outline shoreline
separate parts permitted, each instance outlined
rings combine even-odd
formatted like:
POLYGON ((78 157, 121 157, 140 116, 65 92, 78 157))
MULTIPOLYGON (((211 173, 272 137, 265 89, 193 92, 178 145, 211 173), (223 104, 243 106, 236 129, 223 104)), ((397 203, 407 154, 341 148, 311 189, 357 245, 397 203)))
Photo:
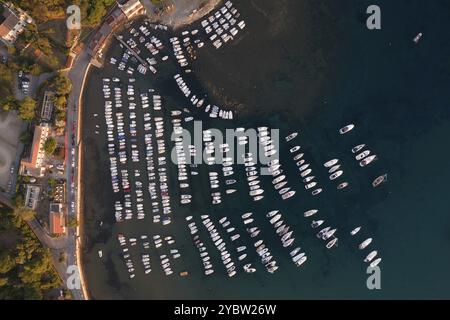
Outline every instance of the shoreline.
POLYGON ((81 288, 85 300, 89 300, 89 296, 87 287, 87 283, 85 282, 84 277, 83 267, 81 255, 81 248, 83 245, 82 235, 84 234, 83 221, 83 217, 80 208, 85 198, 80 194, 82 194, 83 186, 81 182, 81 174, 83 166, 82 155, 83 155, 82 148, 82 139, 80 139, 81 129, 83 123, 81 119, 83 106, 82 101, 86 79, 92 64, 89 63, 86 69, 84 74, 79 97, 78 98, 78 115, 77 138, 79 146, 78 149, 78 160, 77 158, 78 168, 77 183, 78 187, 77 198, 77 213, 76 213, 78 224, 76 230, 75 240, 76 248, 76 258, 79 271, 80 280, 81 288))

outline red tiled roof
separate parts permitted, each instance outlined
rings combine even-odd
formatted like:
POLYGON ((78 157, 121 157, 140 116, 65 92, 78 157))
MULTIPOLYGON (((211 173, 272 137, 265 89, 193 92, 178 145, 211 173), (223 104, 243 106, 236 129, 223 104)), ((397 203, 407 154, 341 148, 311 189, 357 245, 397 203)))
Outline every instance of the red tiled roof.
POLYGON ((61 213, 57 212, 50 212, 50 233, 55 234, 63 234, 64 232, 64 228, 63 224, 64 224, 63 218, 61 213))

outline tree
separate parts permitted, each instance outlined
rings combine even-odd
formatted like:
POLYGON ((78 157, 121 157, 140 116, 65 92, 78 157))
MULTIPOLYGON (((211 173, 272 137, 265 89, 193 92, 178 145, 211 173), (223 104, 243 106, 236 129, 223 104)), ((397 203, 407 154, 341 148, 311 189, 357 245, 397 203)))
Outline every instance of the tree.
POLYGON ((71 92, 72 88, 72 84, 69 78, 64 75, 60 73, 54 77, 51 82, 51 84, 55 91, 57 96, 63 96, 67 95, 71 92))
POLYGON ((8 278, 6 277, 2 278, 0 278, 0 287, 6 286, 8 283, 8 278))
POLYGON ((78 226, 78 222, 76 218, 77 217, 69 217, 67 224, 67 227, 72 228, 76 228, 78 226))
POLYGON ((9 272, 11 269, 15 267, 15 263, 14 261, 8 253, 4 252, 0 255, 0 273, 4 274, 5 273, 9 272))
POLYGON ((54 152, 56 148, 57 144, 56 140, 52 137, 50 137, 45 141, 44 146, 44 150, 47 155, 52 155, 54 152))
POLYGON ((15 214, 19 217, 25 221, 29 221, 33 219, 35 215, 35 211, 27 208, 19 208, 15 210, 15 214))
POLYGON ((25 145, 27 145, 31 143, 33 137, 32 133, 27 130, 27 131, 22 132, 20 136, 20 141, 25 145))
POLYGON ((35 119, 36 104, 35 100, 29 97, 25 97, 24 100, 19 103, 18 111, 19 115, 20 118, 25 121, 31 121, 35 119))

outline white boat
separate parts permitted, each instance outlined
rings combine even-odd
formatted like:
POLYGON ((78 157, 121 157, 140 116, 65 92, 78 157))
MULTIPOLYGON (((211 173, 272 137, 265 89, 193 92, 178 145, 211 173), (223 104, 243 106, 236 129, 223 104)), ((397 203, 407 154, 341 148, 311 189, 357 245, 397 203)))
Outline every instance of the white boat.
POLYGON ((382 260, 381 258, 377 258, 377 259, 370 263, 370 267, 373 268, 377 266, 381 261, 382 260))
POLYGON ((337 187, 338 191, 339 190, 346 188, 348 186, 348 182, 344 182, 340 183, 337 187))
POLYGON ((423 33, 419 32, 421 33, 419 33, 414 37, 413 41, 417 44, 419 42, 423 35, 423 33))
POLYGON ((247 224, 251 223, 255 220, 252 218, 250 218, 245 220, 242 222, 245 224, 247 224))
POLYGON ((279 214, 275 215, 275 216, 271 218, 269 222, 272 224, 276 223, 281 217, 281 214, 279 214))
POLYGON ((295 263, 297 267, 301 266, 307 259, 307 256, 303 256, 295 263))
POLYGON ((280 210, 274 210, 269 212, 268 212, 266 216, 270 218, 276 215, 279 211, 280 210))
POLYGON ((282 236, 281 241, 283 242, 289 239, 291 236, 293 232, 294 231, 290 231, 286 233, 282 236))
POLYGON ((314 190, 310 193, 314 196, 319 194, 324 190, 321 188, 319 188, 314 190))
POLYGON ((294 132, 285 137, 286 141, 288 142, 295 138, 298 134, 298 132, 294 132))
POLYGON ((305 189, 308 190, 316 186, 317 184, 317 182, 311 182, 305 185, 305 189))
POLYGON ((374 250, 368 254, 364 260, 364 262, 369 263, 367 262, 371 262, 374 259, 377 254, 377 252, 378 251, 374 250))
POLYGON ((292 245, 295 239, 296 238, 292 238, 288 240, 284 242, 283 241, 283 246, 284 248, 288 247, 292 245))
POLYGON ((365 144, 360 144, 356 146, 351 149, 352 153, 354 153, 354 154, 359 152, 359 151, 365 147, 365 144))
POLYGON ((281 188, 287 184, 287 181, 282 181, 282 182, 275 184, 275 187, 274 185, 275 190, 277 190, 281 188))
POLYGON ((299 247, 298 247, 294 249, 290 252, 290 256, 293 257, 299 252, 301 248, 299 247))
POLYGON ((330 230, 323 235, 322 238, 323 240, 327 240, 333 236, 337 230, 338 229, 333 229, 331 230, 330 230))
POLYGON ((245 250, 246 250, 246 246, 241 246, 237 248, 237 252, 241 252, 245 250))
POLYGON ((236 180, 232 179, 227 180, 225 181, 226 185, 230 185, 236 183, 236 180))
POLYGON ((290 153, 293 153, 299 150, 300 148, 300 146, 295 146, 291 148, 290 149, 290 153))
POLYGON ((369 238, 365 240, 358 246, 360 250, 362 250, 366 248, 371 243, 373 239, 371 238, 369 238))
POLYGON ((296 161, 300 160, 304 155, 304 153, 299 153, 301 154, 296 154, 298 155, 294 156, 293 160, 296 161))
POLYGON ((304 212, 304 217, 309 217, 317 213, 319 211, 316 209, 312 209, 304 212))
POLYGON ((324 163, 324 167, 329 168, 337 164, 340 161, 337 159, 334 159, 330 160, 324 163))
POLYGON ((335 238, 333 239, 326 244, 326 248, 329 249, 330 249, 334 246, 337 246, 338 238, 335 238))
POLYGON ((316 236, 319 238, 322 238, 324 234, 326 234, 331 228, 332 227, 328 227, 321 229, 317 234, 316 236))
POLYGON ((303 183, 308 183, 316 177, 314 176, 309 176, 303 179, 303 183))
POLYGON ((331 167, 328 172, 329 173, 331 174, 338 170, 341 166, 342 165, 336 165, 332 167, 331 167))
POLYGON ((249 218, 252 214, 252 212, 247 212, 249 213, 246 213, 242 215, 242 219, 245 219, 249 218))
POLYGON ((355 228, 349 233, 353 236, 356 235, 361 229, 361 227, 359 226, 355 228))
POLYGON ((311 168, 310 168, 300 173, 300 175, 303 179, 304 178, 310 174, 311 174, 312 170, 311 168))
POLYGON ((102 258, 103 254, 102 250, 99 250, 98 253, 99 257, 102 258))
POLYGON ((368 156, 371 152, 370 150, 366 150, 356 155, 355 158, 358 162, 359 161, 368 156))
POLYGON ((284 188, 279 191, 279 194, 282 195, 289 191, 291 188, 289 187, 285 188, 284 188))
POLYGON ((316 228, 323 224, 324 220, 313 220, 311 224, 312 229, 313 228, 316 228))
POLYGON ((359 162, 359 165, 362 167, 364 167, 372 162, 377 159, 377 156, 375 155, 371 155, 373 156, 370 156, 366 158, 359 162))
POLYGON ((341 170, 338 171, 330 175, 329 178, 330 180, 334 180, 341 176, 343 173, 343 171, 341 170))
POLYGON ((263 240, 259 240, 255 242, 254 245, 256 247, 258 247, 262 245, 263 244, 263 240))
POLYGON ((236 192, 238 190, 234 189, 227 189, 226 192, 226 194, 232 194, 236 192))
POLYGON ((285 175, 282 175, 274 179, 273 180, 272 182, 274 185, 279 183, 280 182, 285 179, 285 175))
POLYGON ((343 127, 340 130, 339 128, 339 132, 341 135, 346 133, 352 130, 355 126, 354 124, 350 124, 348 125, 347 125, 343 127))
POLYGON ((303 171, 307 169, 310 165, 311 164, 305 164, 299 167, 299 171, 303 171))
POLYGON ((285 200, 295 195, 296 191, 290 191, 282 195, 282 199, 285 200))
POLYGON ((305 163, 305 159, 302 159, 298 161, 297 160, 296 164, 299 168, 301 166, 305 163))

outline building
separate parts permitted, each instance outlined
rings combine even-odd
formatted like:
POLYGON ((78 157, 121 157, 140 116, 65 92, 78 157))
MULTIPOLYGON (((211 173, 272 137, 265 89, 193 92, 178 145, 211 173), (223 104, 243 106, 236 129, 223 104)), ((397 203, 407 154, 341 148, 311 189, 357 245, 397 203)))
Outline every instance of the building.
POLYGON ((142 4, 139 0, 130 0, 121 4, 119 1, 119 7, 126 16, 128 20, 135 16, 141 13, 144 8, 142 4))
POLYGON ((33 22, 30 16, 25 13, 24 11, 9 4, 5 4, 0 8, 4 11, 0 15, 0 38, 4 43, 8 45, 12 45, 17 39, 17 38, 24 29, 26 25, 33 22))
POLYGON ((25 207, 29 208, 27 209, 35 210, 37 206, 39 199, 40 189, 38 186, 28 185, 27 186, 25 201, 25 207))
POLYGON ((54 106, 53 102, 54 92, 50 91, 45 91, 41 110, 41 121, 50 122, 52 115, 54 106))
POLYGON ((130 0, 128 1, 118 1, 118 5, 113 8, 110 12, 105 18, 104 21, 98 30, 93 36, 87 48, 87 51, 90 56, 94 58, 92 63, 97 64, 95 58, 102 50, 106 44, 108 39, 112 34, 114 29, 123 23, 135 16, 144 13, 145 9, 142 4, 139 0, 130 0))
POLYGON ((58 203, 51 203, 50 205, 49 222, 49 233, 55 235, 62 235, 66 233, 65 219, 62 208, 62 204, 58 203))
POLYGON ((34 132, 32 144, 30 149, 24 151, 24 155, 21 161, 21 165, 20 170, 21 174, 36 176, 42 176, 45 170, 44 163, 45 156, 44 145, 50 132, 50 128, 48 124, 42 124, 35 127, 34 132))

